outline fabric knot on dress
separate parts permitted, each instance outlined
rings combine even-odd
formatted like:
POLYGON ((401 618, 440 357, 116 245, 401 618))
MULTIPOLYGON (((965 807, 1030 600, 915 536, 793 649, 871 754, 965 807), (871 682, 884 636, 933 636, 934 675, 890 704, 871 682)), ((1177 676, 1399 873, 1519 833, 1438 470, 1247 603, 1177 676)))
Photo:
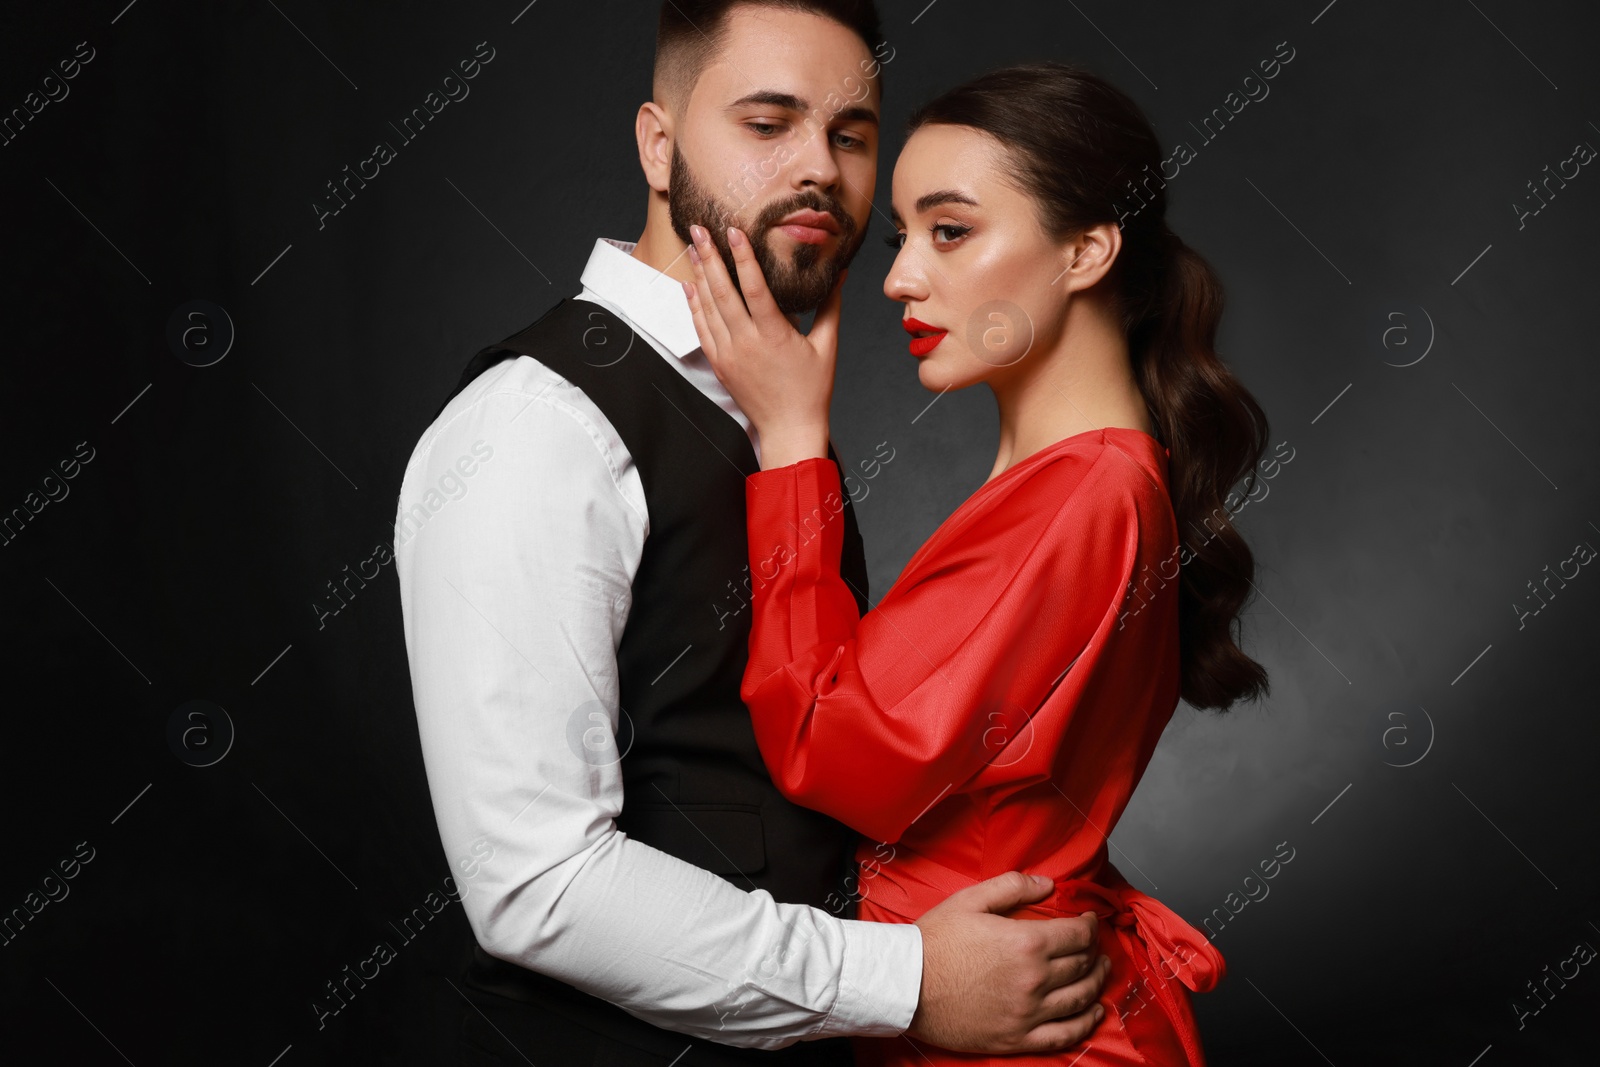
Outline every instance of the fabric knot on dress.
POLYGON ((1115 927, 1134 929, 1148 947, 1153 964, 1163 978, 1176 978, 1193 992, 1207 992, 1214 988, 1227 971, 1224 958, 1206 936, 1161 902, 1128 886, 1123 895, 1124 908, 1112 920, 1115 927))
POLYGON ((1036 907, 1055 915, 1071 916, 1093 909, 1102 924, 1108 925, 1127 940, 1141 942, 1142 950, 1162 980, 1178 980, 1193 992, 1210 992, 1227 972, 1224 958, 1202 931, 1195 928, 1168 906, 1129 884, 1112 864, 1105 862, 1099 880, 1078 878, 1058 880, 1053 894, 1036 907))

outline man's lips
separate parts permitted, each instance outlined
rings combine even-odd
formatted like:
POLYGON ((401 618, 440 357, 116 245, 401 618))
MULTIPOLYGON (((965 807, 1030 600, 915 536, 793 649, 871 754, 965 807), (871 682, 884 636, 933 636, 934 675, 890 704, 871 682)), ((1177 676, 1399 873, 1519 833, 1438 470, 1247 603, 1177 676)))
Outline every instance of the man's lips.
POLYGON ((837 221, 830 213, 808 210, 793 213, 780 220, 776 227, 791 237, 803 243, 822 244, 830 238, 838 235, 840 227, 837 221))
POLYGON ((910 317, 902 320, 903 328, 914 336, 909 345, 911 354, 920 358, 931 352, 943 339, 948 331, 942 328, 930 325, 910 317))

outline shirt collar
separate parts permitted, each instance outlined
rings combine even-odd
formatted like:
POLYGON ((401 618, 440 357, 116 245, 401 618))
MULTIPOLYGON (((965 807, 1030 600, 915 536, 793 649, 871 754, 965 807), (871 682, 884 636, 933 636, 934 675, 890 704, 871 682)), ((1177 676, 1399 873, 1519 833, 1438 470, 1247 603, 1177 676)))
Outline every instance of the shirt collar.
POLYGON ((632 256, 637 243, 599 237, 581 275, 581 283, 586 289, 620 309, 638 330, 652 337, 680 360, 700 349, 700 341, 680 283, 632 256))

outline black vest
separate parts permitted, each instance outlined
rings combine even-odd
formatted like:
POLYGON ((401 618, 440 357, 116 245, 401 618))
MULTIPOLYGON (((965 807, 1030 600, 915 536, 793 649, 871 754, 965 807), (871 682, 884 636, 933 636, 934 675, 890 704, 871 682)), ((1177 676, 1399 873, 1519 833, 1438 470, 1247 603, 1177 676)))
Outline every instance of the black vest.
MULTIPOLYGON (((595 748, 596 758, 620 759, 626 794, 617 829, 746 889, 766 889, 777 901, 813 905, 839 917, 854 918, 853 831, 825 815, 792 804, 777 791, 764 767, 739 690, 747 659, 751 617, 744 478, 760 469, 746 431, 616 316, 593 302, 566 298, 524 330, 474 355, 463 373, 457 393, 492 364, 522 355, 536 359, 580 389, 610 421, 636 464, 645 495, 649 527, 618 652, 621 709, 615 749, 595 748)), ((846 496, 841 573, 853 587, 860 611, 867 610, 865 554, 853 509, 846 496)), ((513 979, 502 962, 479 952, 477 983, 513 979)))

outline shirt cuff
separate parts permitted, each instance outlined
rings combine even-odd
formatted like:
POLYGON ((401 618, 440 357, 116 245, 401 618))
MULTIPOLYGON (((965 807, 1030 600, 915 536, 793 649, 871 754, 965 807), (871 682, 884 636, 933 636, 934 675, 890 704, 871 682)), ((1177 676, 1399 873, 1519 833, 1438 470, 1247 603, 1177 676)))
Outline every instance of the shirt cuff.
POLYGON ((843 920, 845 946, 836 1003, 816 1036, 892 1037, 901 1035, 910 1024, 920 997, 923 955, 921 929, 913 924, 851 920, 843 920))

